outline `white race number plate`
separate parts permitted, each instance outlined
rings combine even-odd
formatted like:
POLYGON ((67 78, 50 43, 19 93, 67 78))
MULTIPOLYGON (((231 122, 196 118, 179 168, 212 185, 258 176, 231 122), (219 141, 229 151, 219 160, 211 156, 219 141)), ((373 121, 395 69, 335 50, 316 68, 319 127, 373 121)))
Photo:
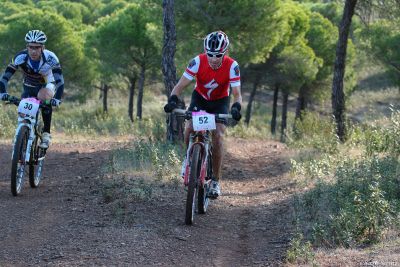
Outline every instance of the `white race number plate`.
POLYGON ((216 129, 215 116, 214 114, 210 114, 206 112, 202 111, 198 112, 192 112, 193 129, 196 131, 207 130, 212 130, 216 129))
POLYGON ((18 108, 18 113, 25 114, 25 116, 36 117, 36 115, 38 111, 40 105, 40 101, 35 98, 25 98, 20 101, 18 108))

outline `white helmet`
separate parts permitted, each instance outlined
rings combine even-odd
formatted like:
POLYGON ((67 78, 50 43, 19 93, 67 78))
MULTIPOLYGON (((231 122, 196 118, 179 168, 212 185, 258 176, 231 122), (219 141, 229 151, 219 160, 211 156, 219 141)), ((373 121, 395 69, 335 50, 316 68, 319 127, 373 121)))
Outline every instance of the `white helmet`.
POLYGON ((205 37, 204 42, 204 48, 206 52, 206 53, 217 54, 224 54, 228 49, 229 45, 229 41, 228 37, 224 32, 220 31, 216 31, 209 34, 205 37))
POLYGON ((37 30, 30 30, 25 36, 25 41, 28 43, 34 43, 45 44, 45 43, 47 40, 47 38, 43 31, 37 30))

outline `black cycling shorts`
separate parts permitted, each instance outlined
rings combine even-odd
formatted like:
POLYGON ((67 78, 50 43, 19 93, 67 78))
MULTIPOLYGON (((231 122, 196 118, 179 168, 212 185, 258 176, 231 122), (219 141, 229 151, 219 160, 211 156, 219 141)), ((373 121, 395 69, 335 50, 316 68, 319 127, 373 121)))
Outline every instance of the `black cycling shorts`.
MULTIPOLYGON (((192 94, 191 101, 190 105, 188 109, 190 111, 198 111, 203 110, 209 113, 216 114, 228 114, 229 112, 229 97, 225 97, 214 101, 207 100, 202 97, 198 92, 194 90, 192 94)), ((225 119, 217 119, 216 122, 218 123, 222 123, 226 125, 227 125, 227 120, 225 119)))
POLYGON ((38 93, 38 92, 44 87, 40 85, 38 86, 31 86, 24 84, 23 87, 24 90, 21 96, 21 98, 36 97, 37 97, 38 93))

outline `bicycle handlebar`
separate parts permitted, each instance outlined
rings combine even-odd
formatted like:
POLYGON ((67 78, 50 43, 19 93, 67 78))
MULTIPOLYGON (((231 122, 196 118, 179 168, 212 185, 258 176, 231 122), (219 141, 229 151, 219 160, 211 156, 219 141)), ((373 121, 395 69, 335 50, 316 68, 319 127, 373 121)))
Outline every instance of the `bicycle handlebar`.
POLYGON ((20 101, 20 99, 16 97, 12 96, 10 96, 8 100, 7 99, 6 104, 13 104, 17 106, 19 105, 20 101))
MULTIPOLYGON (((191 119, 192 115, 191 111, 186 111, 188 110, 182 109, 177 108, 173 110, 172 113, 180 114, 185 116, 185 119, 191 119)), ((228 119, 232 118, 232 115, 230 114, 213 114, 217 117, 215 118, 224 119, 228 119)))
MULTIPOLYGON (((21 100, 20 98, 14 96, 10 96, 8 100, 7 102, 6 100, 6 104, 13 104, 17 106, 18 106, 21 100)), ((40 108, 44 109, 49 108, 50 104, 51 105, 49 100, 45 100, 47 101, 42 102, 42 100, 40 104, 39 103, 39 108, 40 108)))

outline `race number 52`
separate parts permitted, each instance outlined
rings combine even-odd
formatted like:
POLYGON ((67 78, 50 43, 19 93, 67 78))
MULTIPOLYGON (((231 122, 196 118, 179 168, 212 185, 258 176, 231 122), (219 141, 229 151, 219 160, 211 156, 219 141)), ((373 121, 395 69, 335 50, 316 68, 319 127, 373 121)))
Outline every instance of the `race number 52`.
POLYGON ((198 112, 193 112, 192 114, 193 128, 195 131, 208 130, 212 130, 216 129, 215 116, 214 114, 210 114, 206 112, 202 111, 198 112))

